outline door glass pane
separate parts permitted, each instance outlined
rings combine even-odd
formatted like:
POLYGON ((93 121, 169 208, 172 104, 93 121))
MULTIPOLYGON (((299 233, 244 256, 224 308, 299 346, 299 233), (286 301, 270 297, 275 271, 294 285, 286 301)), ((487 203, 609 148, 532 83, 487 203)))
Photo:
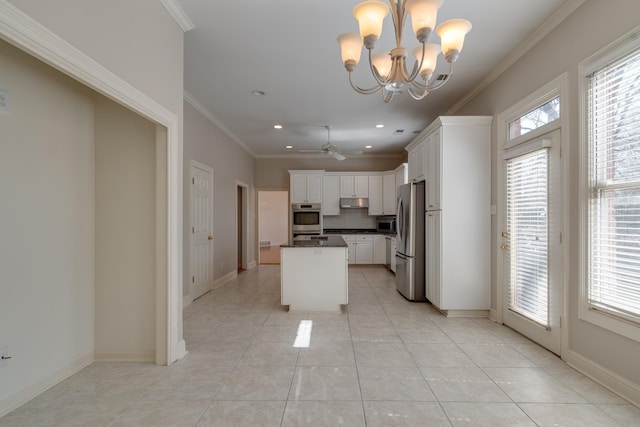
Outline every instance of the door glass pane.
POLYGON ((506 165, 507 189, 506 197, 508 258, 509 302, 510 309, 546 327, 549 327, 548 312, 549 292, 548 277, 548 149, 545 148, 508 160, 506 165))

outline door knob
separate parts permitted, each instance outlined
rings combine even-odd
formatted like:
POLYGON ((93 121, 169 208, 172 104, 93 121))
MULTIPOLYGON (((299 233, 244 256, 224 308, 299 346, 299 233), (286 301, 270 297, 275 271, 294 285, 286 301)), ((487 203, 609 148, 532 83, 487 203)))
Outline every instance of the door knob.
POLYGON ((502 250, 506 250, 509 249, 509 246, 504 244, 501 244, 500 247, 502 250))
POLYGON ((507 232, 502 231, 504 232, 501 233, 502 237, 506 238, 509 237, 509 233, 507 232))
POLYGON ((213 236, 209 235, 208 238, 208 240, 213 240, 214 239, 213 236))

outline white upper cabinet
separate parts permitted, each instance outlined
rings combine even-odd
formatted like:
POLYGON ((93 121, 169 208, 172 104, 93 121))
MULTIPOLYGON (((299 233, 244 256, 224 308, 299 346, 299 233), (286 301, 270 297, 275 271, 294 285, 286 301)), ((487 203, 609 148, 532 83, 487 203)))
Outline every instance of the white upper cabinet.
POLYGON ((369 206, 368 215, 383 215, 383 176, 379 175, 373 175, 368 177, 369 201, 369 206))
POLYGON ((408 153, 408 180, 413 182, 425 180, 426 176, 426 143, 423 141, 411 149, 408 153))
POLYGON ((323 181, 323 171, 290 171, 290 191, 291 203, 322 203, 323 195, 323 191, 322 187, 323 181))
POLYGON ((395 173, 385 173, 382 178, 382 190, 383 200, 382 215, 395 215, 396 203, 396 178, 395 173))
POLYGON ((442 146, 441 131, 439 130, 432 133, 428 138, 426 142, 427 146, 427 163, 426 186, 426 207, 428 210, 441 209, 441 174, 442 160, 441 156, 442 150, 442 146))
POLYGON ((340 178, 340 196, 344 198, 365 198, 369 197, 369 183, 367 175, 342 175, 340 178))
POLYGON ((340 177, 336 175, 325 175, 323 178, 323 198, 322 211, 323 215, 340 215, 340 206, 339 202, 340 196, 340 177))

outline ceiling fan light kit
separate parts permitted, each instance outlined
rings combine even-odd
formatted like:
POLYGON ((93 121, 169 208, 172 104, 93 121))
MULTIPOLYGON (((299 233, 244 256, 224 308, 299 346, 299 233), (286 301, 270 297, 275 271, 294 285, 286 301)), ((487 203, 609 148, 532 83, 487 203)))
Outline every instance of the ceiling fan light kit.
POLYGON ((367 0, 357 5, 353 11, 354 17, 358 20, 360 33, 342 33, 337 39, 341 47, 342 61, 349 75, 349 81, 353 89, 362 94, 371 94, 381 91, 384 102, 390 102, 395 92, 406 89, 414 99, 420 100, 427 96, 429 92, 444 86, 453 72, 453 65, 458 58, 463 46, 466 34, 471 30, 471 23, 464 19, 452 19, 435 27, 438 9, 442 6, 444 0, 388 0, 389 6, 381 0, 367 0), (352 74, 360 60, 363 46, 367 49, 370 69, 377 85, 367 89, 362 88, 353 83, 352 74), (390 10, 395 31, 396 47, 389 52, 372 53, 381 35, 383 20, 388 15, 390 10), (407 67, 408 50, 402 46, 402 34, 407 14, 411 15, 413 31, 420 45, 411 52, 416 59, 413 69, 409 71, 407 67), (440 50, 449 65, 448 77, 440 80, 432 79, 440 50), (427 42, 434 28, 441 41, 440 45, 427 42))

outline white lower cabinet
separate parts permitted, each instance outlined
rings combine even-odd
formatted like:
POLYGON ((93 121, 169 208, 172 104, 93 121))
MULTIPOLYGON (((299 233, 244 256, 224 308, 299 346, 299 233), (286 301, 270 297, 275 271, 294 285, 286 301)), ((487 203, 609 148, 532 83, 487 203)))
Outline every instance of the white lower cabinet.
POLYGON ((390 270, 395 273, 396 271, 396 255, 395 257, 397 245, 396 244, 396 238, 392 236, 391 241, 391 245, 390 258, 391 256, 390 263, 390 270))
POLYGON ((373 235, 373 264, 386 264, 386 240, 384 235, 373 235))
POLYGON ((349 264, 374 264, 374 235, 343 235, 343 237, 348 246, 348 260, 349 264))
POLYGON ((426 285, 426 296, 429 301, 437 307, 442 307, 440 275, 441 267, 440 263, 441 243, 441 211, 426 212, 425 225, 426 240, 425 249, 425 259, 426 273, 425 277, 426 285))

